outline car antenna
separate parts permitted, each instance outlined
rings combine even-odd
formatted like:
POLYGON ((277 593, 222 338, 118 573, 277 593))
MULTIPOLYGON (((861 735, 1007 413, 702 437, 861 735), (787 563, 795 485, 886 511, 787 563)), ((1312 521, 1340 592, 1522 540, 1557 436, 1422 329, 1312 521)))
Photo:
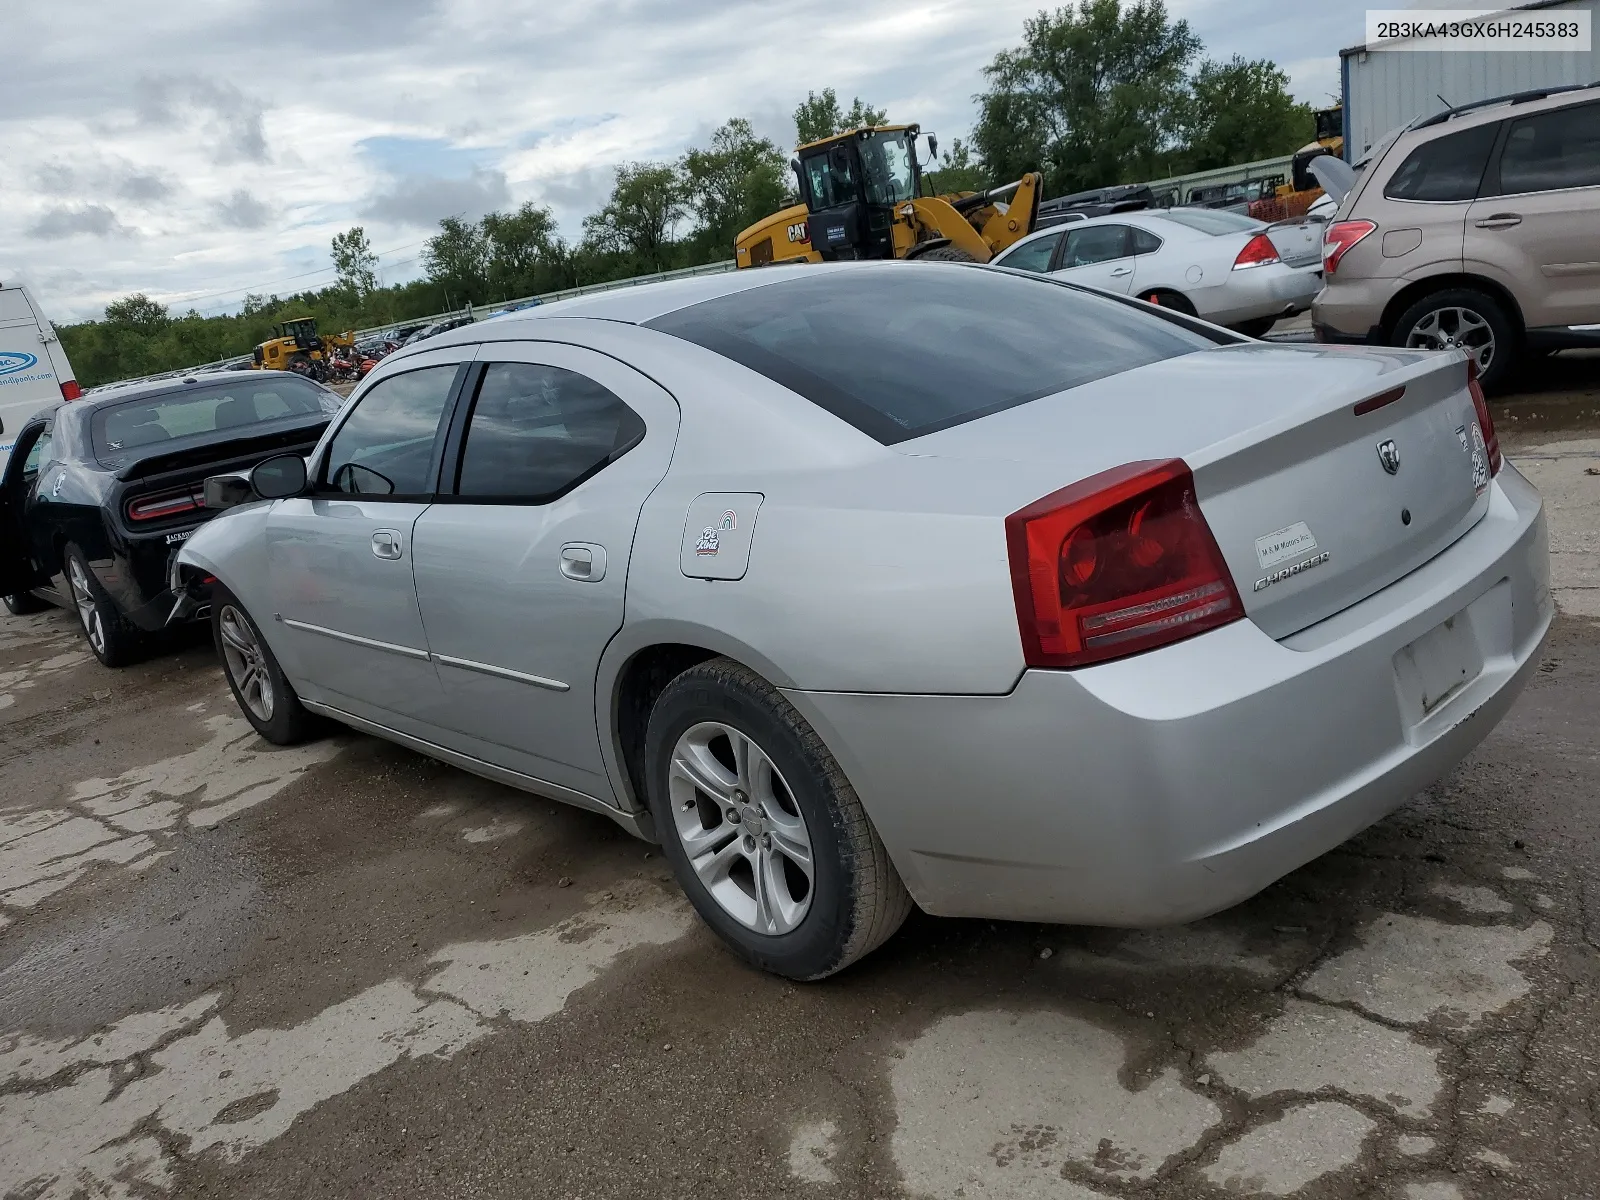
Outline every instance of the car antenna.
POLYGON ((1455 111, 1455 107, 1439 93, 1436 93, 1436 96, 1444 105, 1447 112, 1451 112, 1455 111))

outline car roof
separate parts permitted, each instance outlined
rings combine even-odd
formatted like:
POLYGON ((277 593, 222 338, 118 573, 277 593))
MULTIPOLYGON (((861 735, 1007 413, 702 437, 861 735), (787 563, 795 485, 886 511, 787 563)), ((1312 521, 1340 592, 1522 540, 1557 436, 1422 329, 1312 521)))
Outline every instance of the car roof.
POLYGON ((1600 100, 1600 82, 1584 85, 1569 85, 1531 90, 1487 99, 1444 111, 1414 122, 1405 132, 1415 135, 1414 141, 1422 141, 1441 134, 1497 122, 1511 114, 1508 110, 1515 109, 1518 116, 1526 112, 1541 112, 1600 100))

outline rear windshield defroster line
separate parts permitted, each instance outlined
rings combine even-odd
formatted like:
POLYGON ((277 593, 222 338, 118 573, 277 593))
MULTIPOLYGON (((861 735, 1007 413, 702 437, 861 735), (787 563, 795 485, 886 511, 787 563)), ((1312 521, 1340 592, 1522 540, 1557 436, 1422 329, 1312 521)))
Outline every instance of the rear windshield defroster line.
POLYGON ((699 345, 774 380, 886 446, 928 434, 1122 372, 1218 344, 1214 339, 1131 304, 1029 274, 948 264, 884 264, 882 269, 798 273, 779 282, 692 305, 645 322, 646 326, 699 345))

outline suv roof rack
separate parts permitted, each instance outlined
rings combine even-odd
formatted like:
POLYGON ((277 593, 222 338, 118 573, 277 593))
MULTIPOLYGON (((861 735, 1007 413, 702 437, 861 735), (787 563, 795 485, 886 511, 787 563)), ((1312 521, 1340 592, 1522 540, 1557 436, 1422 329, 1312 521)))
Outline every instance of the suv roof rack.
POLYGON ((1560 85, 1504 95, 1449 108, 1442 112, 1414 121, 1407 127, 1408 131, 1425 128, 1442 123, 1455 116, 1500 104, 1515 104, 1534 101, 1563 93, 1600 87, 1600 80, 1589 84, 1560 85))

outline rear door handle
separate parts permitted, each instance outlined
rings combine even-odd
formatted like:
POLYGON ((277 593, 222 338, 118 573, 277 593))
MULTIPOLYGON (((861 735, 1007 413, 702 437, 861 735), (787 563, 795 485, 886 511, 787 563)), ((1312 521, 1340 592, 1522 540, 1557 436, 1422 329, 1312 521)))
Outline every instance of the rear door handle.
POLYGON ((398 530, 381 529, 373 532, 371 539, 372 552, 378 559, 395 560, 402 558, 402 542, 398 530))
POLYGON ((604 578, 607 567, 607 555, 604 547, 591 543, 569 543, 562 546, 560 553, 560 572, 564 577, 579 582, 598 582, 604 578))
POLYGON ((1487 229, 1500 229, 1513 227, 1520 224, 1522 220, 1520 214, 1510 213, 1499 213, 1475 222, 1475 227, 1487 229))
POLYGON ((1110 278, 1121 278, 1132 274, 1133 272, 1131 268, 1122 267, 1114 270, 1110 272, 1110 278))

